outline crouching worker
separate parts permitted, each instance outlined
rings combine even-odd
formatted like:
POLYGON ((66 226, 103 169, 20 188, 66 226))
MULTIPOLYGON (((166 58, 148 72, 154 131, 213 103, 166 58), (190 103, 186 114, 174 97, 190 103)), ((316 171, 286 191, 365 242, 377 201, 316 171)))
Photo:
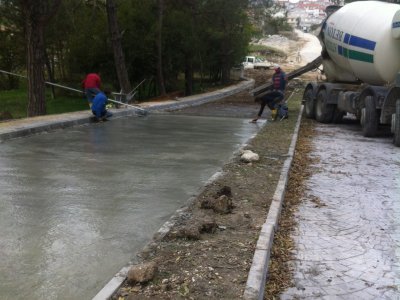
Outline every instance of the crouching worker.
POLYGON ((254 124, 260 118, 266 105, 271 109, 272 119, 276 119, 277 110, 277 106, 284 98, 284 91, 286 86, 287 80, 285 72, 282 71, 279 65, 274 65, 275 74, 272 76, 273 90, 269 92, 260 98, 256 99, 261 102, 261 106, 257 116, 252 121, 254 124))
POLYGON ((103 92, 98 92, 94 98, 93 97, 91 109, 96 121, 105 121, 107 118, 112 116, 112 113, 106 110, 107 98, 110 94, 110 90, 106 90, 103 92))

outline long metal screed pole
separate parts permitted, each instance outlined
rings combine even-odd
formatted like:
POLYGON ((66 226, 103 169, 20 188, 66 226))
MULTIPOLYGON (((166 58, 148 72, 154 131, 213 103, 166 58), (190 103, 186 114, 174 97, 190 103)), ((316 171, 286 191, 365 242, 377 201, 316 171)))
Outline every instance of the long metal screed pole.
MULTIPOLYGON (((116 103, 130 107, 136 109, 145 113, 147 113, 147 111, 145 109, 132 105, 125 103, 112 99, 108 98, 108 101, 116 103)), ((81 90, 76 89, 61 85, 45 81, 46 84, 58 87, 69 90, 74 91, 81 93, 85 93, 81 90)), ((11 75, 27 79, 29 77, 2 70, 0 70, 0 73, 8 74, 11 75)))

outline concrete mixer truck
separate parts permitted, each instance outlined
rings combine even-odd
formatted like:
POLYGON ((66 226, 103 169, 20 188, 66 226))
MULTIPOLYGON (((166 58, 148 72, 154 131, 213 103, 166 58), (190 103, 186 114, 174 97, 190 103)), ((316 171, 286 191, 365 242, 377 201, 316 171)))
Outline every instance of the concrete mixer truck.
POLYGON ((389 125, 393 134, 393 143, 400 147, 400 5, 376 1, 357 1, 341 7, 331 8, 331 12, 323 23, 319 36, 323 48, 321 53, 323 69, 326 76, 327 82, 309 82, 304 91, 303 98, 306 117, 313 118, 322 123, 339 122, 346 113, 354 114, 360 122, 364 136, 371 137, 377 135, 379 125, 389 125))
MULTIPOLYGON (((320 56, 305 66, 288 74, 289 80, 318 67, 322 64, 328 82, 311 82, 306 85, 303 96, 304 109, 306 117, 313 118, 322 123, 340 122, 344 115, 348 113, 354 114, 360 122, 364 136, 372 137, 378 134, 378 125, 385 125, 390 126, 393 136, 393 141, 396 146, 400 146, 400 5, 376 1, 358 1, 342 6, 331 6, 327 8, 327 17, 323 23, 319 36, 322 47, 322 52, 320 56)), ((254 97, 261 97, 272 88, 272 84, 265 84, 250 91, 254 97)))

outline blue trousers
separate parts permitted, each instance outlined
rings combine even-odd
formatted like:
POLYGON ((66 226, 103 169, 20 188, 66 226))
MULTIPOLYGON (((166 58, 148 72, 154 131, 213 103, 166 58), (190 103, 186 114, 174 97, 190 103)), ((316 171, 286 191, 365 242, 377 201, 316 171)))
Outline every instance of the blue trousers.
POLYGON ((91 104, 93 99, 95 96, 95 95, 99 93, 101 91, 97 88, 86 88, 85 91, 86 96, 89 103, 91 104))
POLYGON ((103 118, 107 118, 112 116, 113 114, 105 109, 104 107, 102 110, 96 110, 98 111, 92 110, 93 115, 95 115, 98 119, 103 118))

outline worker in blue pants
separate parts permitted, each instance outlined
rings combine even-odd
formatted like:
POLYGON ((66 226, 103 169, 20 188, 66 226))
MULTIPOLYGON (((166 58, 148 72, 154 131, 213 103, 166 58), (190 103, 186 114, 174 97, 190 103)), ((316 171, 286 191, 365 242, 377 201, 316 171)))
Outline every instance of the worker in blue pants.
POLYGON ((106 108, 107 100, 108 100, 107 96, 111 94, 109 90, 105 90, 104 92, 101 91, 98 93, 96 95, 93 99, 91 108, 92 112, 96 119, 96 121, 105 121, 107 118, 112 116, 112 113, 107 111, 106 108))

